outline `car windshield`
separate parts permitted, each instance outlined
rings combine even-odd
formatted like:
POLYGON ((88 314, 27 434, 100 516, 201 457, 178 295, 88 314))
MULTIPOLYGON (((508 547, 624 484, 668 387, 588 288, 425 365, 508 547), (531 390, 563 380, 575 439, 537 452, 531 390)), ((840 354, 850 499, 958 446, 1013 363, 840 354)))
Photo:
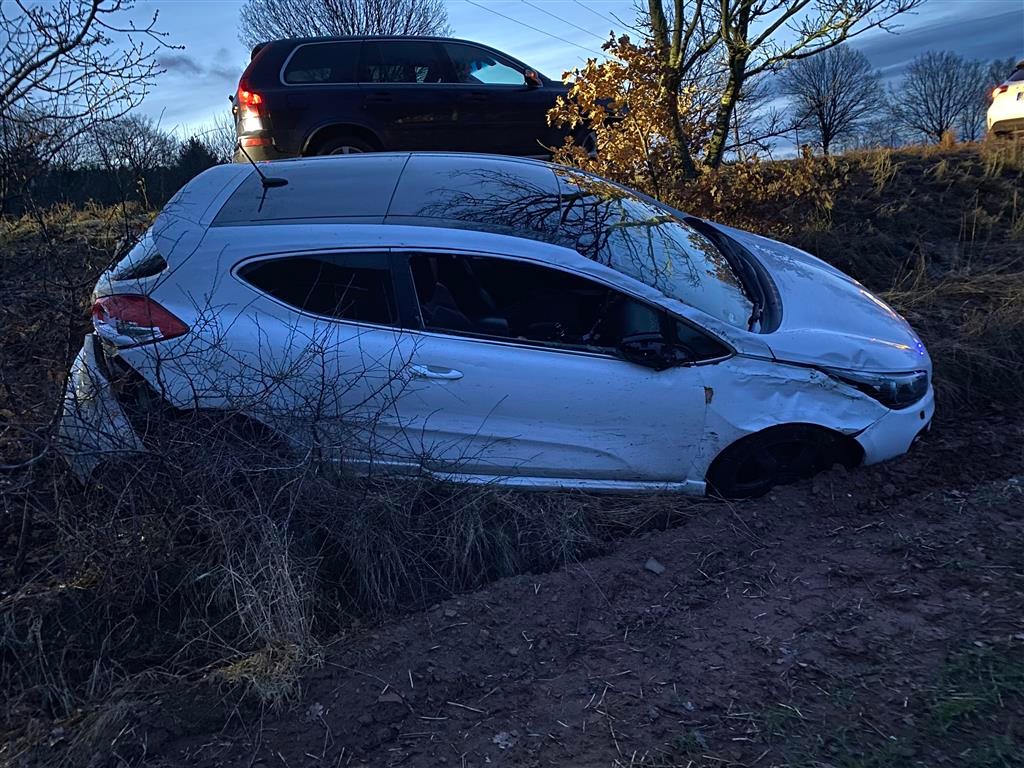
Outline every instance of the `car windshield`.
POLYGON ((588 258, 611 267, 659 291, 665 295, 697 308, 732 325, 746 328, 754 306, 745 293, 741 281, 722 251, 706 236, 668 212, 619 186, 596 177, 560 169, 556 172, 562 183, 562 226, 577 251, 588 258))

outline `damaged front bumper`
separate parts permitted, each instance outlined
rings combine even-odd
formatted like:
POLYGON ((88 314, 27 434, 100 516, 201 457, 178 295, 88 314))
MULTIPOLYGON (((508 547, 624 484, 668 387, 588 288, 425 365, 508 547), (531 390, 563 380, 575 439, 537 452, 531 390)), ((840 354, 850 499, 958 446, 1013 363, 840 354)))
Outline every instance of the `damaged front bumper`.
POLYGON ((924 398, 909 408, 891 411, 854 437, 864 450, 863 464, 868 465, 888 460, 906 453, 917 439, 929 429, 934 413, 934 390, 930 387, 924 398))
POLYGON ((140 438, 116 396, 111 383, 111 378, 97 338, 92 333, 85 337, 84 345, 73 363, 64 396, 63 409, 58 428, 60 450, 76 477, 84 483, 101 462, 112 455, 141 452, 144 448, 140 438))

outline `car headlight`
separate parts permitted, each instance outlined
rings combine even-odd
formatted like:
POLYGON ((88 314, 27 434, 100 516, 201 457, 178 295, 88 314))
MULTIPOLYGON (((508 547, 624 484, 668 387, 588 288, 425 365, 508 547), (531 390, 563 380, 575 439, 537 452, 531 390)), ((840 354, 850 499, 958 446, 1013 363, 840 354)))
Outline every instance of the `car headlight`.
POLYGON ((929 388, 929 377, 927 371, 915 371, 903 373, 873 373, 841 369, 825 368, 824 372, 836 379, 855 387, 888 408, 901 409, 912 405, 924 397, 929 388))

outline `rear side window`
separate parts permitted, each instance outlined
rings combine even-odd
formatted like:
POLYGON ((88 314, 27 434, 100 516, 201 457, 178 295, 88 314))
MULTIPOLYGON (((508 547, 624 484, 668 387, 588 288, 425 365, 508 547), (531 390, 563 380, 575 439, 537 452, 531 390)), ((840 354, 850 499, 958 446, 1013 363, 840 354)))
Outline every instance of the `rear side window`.
POLYGON ((270 259, 245 265, 238 272, 239 277, 258 289, 297 309, 319 315, 347 320, 384 325, 397 325, 397 314, 391 273, 385 262, 380 266, 368 266, 367 261, 376 260, 373 256, 353 257, 346 255, 313 255, 270 259))
POLYGON ((444 47, 452 63, 456 82, 465 84, 482 85, 524 85, 524 72, 499 59, 490 52, 478 47, 459 43, 445 43, 444 47))
POLYGON ((324 83, 356 83, 357 64, 360 46, 359 42, 306 43, 298 47, 286 65, 284 76, 285 82, 289 84, 324 83))
POLYGON ((359 77, 362 82, 379 83, 441 83, 449 81, 446 63, 437 44, 429 41, 409 41, 365 42, 362 47, 362 64, 359 77))

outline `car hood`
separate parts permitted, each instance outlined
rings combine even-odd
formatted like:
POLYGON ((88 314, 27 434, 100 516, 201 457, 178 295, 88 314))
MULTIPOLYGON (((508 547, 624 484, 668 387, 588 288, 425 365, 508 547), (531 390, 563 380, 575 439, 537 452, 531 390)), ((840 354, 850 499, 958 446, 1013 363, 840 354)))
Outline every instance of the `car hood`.
POLYGON ((800 249, 747 232, 726 227, 719 227, 748 249, 771 276, 778 290, 782 306, 782 318, 778 329, 763 337, 777 359, 788 362, 878 372, 894 372, 916 370, 931 370, 931 363, 924 345, 908 323, 888 305, 851 277, 800 249))

